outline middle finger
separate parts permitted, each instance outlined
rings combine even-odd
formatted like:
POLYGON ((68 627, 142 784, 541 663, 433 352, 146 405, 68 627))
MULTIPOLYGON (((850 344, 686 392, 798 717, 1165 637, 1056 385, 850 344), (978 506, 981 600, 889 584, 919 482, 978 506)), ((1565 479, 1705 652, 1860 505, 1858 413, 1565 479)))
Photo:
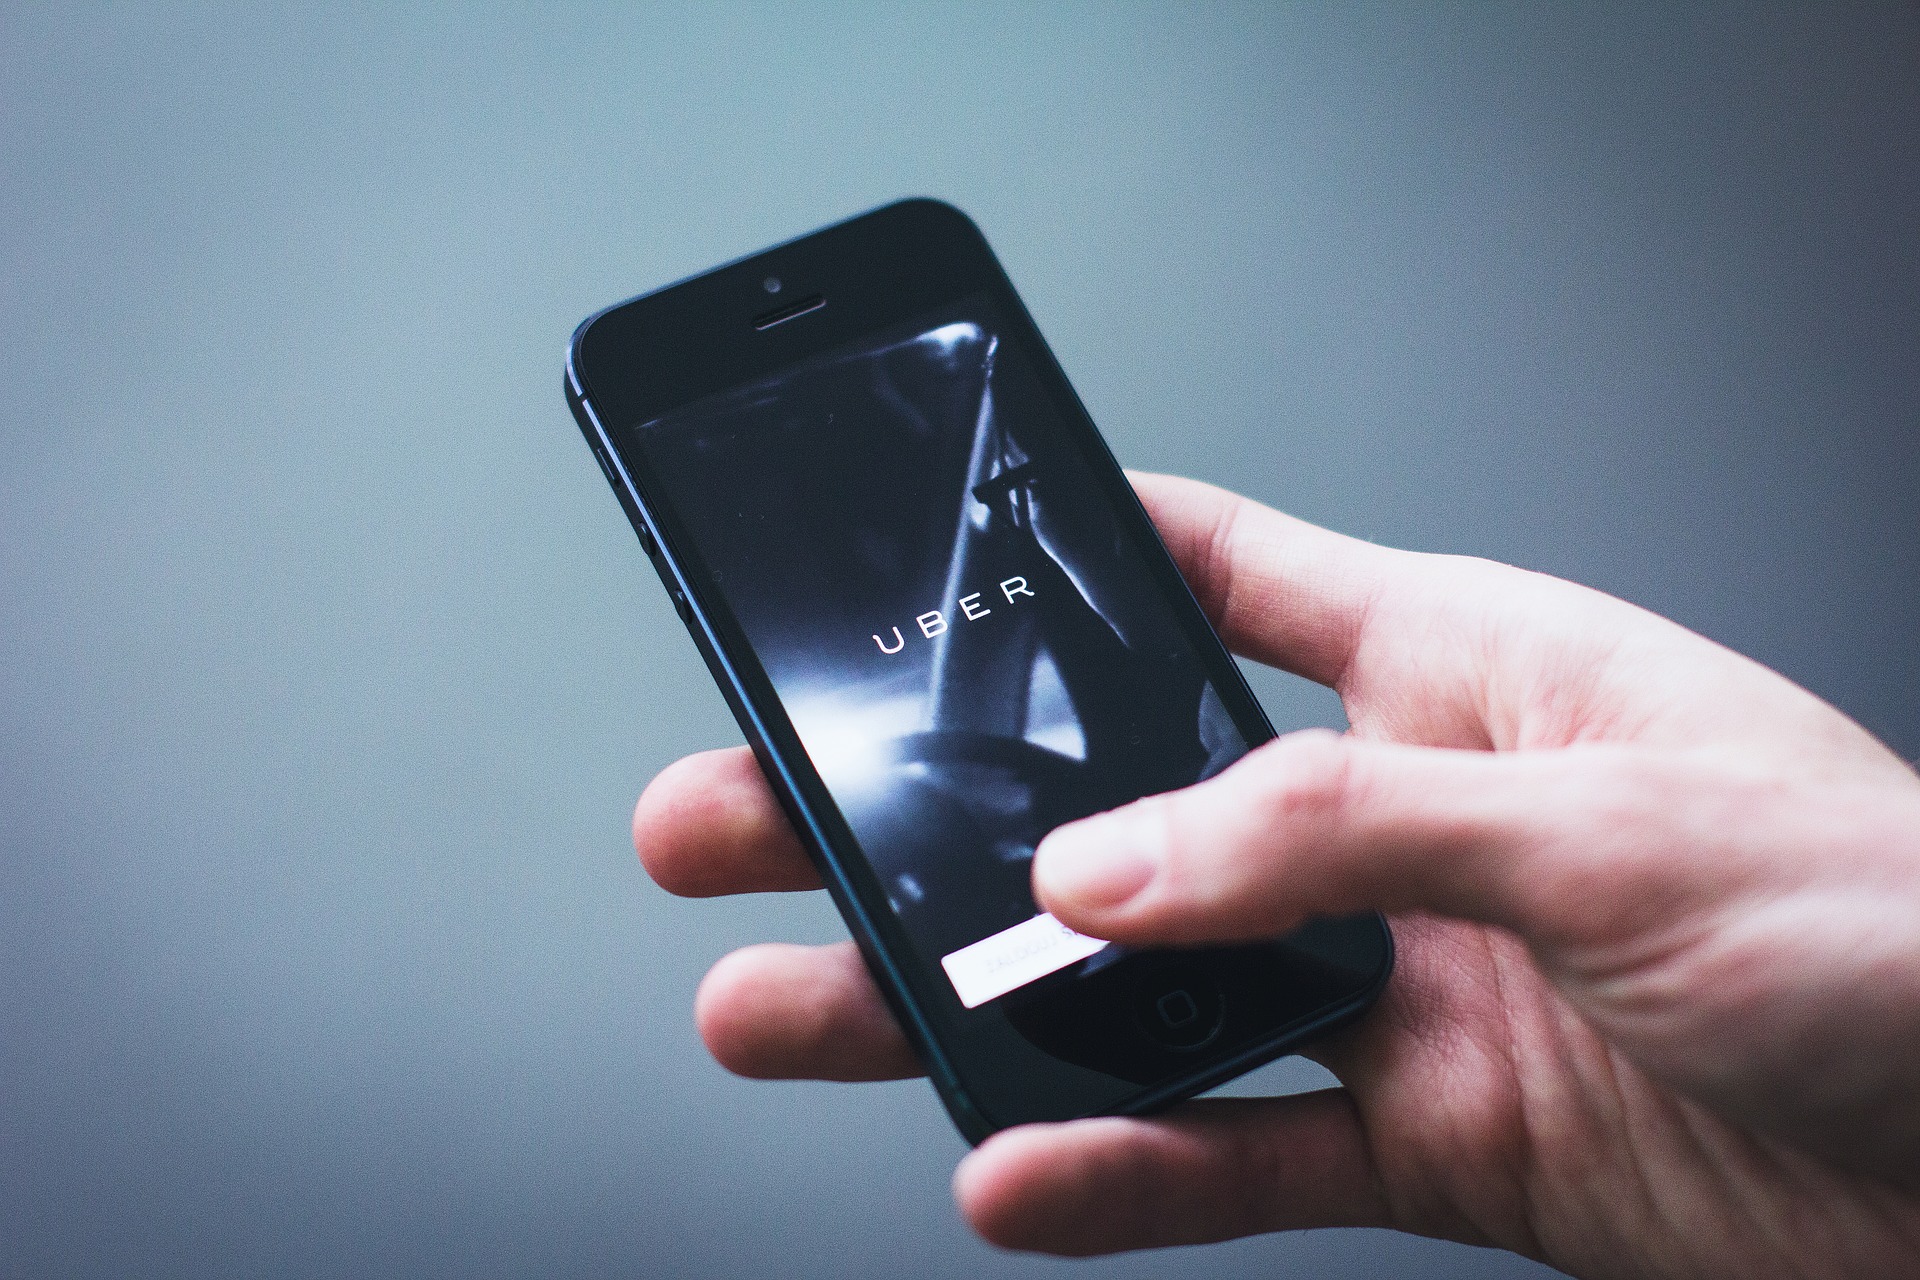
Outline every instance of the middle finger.
POLYGON ((896 1079, 920 1075, 923 1070, 851 941, 817 947, 765 943, 728 954, 709 972, 696 997, 696 1022, 709 1051, 727 1069, 749 1078, 860 1081, 896 1079))

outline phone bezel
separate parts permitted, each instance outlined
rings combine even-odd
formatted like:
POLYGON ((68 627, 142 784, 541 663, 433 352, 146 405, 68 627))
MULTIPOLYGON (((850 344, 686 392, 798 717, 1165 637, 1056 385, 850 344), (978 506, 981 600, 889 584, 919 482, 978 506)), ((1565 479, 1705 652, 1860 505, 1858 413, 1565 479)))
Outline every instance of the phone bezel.
MULTIPOLYGON (((601 311, 577 328, 566 361, 568 401, 744 732, 957 1125, 974 1142, 1003 1125, 1041 1116, 995 1114, 980 1098, 979 1036, 944 976, 921 963, 830 794, 809 760, 765 672, 658 488, 632 434, 664 414, 983 292, 1040 379, 1242 733, 1253 747, 1275 736, 1264 713, 1185 583, 1110 451, 980 232, 966 216, 943 202, 920 199, 896 203, 601 311), (756 331, 750 323, 771 301, 761 282, 779 276, 789 297, 824 295, 828 306, 796 323, 756 331)), ((1087 1110, 1124 1113, 1147 1110, 1231 1077, 1358 1013, 1371 1003, 1391 969, 1391 935, 1379 917, 1381 965, 1348 999, 1331 1002, 1233 1055, 1198 1059, 1191 1070, 1087 1110)))

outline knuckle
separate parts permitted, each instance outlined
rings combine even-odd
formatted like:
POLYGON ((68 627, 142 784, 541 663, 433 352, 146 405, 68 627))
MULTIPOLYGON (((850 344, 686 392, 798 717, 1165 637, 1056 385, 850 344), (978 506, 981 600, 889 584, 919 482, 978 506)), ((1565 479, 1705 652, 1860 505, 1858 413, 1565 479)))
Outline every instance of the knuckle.
POLYGON ((1213 816, 1198 807, 1211 804, 1205 787, 1192 791, 1173 792, 1138 801, 1135 819, 1146 842, 1161 851, 1152 889, 1128 903, 1125 909, 1137 924, 1151 924, 1158 941, 1177 943, 1202 940, 1205 918, 1212 914, 1219 892, 1220 870, 1218 863, 1223 851, 1213 816))
POLYGON ((1319 830, 1336 821, 1349 804, 1356 777, 1355 757, 1350 742, 1329 730, 1311 730, 1279 740, 1270 768, 1261 770, 1261 808, 1267 821, 1289 830, 1319 830))
POLYGON ((1191 876, 1194 846, 1187 836, 1188 818, 1195 800, 1184 791, 1148 797, 1137 802, 1134 820, 1150 842, 1164 851, 1164 877, 1177 886, 1191 876))
POLYGON ((1292 735, 1262 749, 1264 756, 1250 758, 1242 770, 1193 788, 1141 801, 1138 818, 1162 850, 1162 863, 1150 908, 1166 941, 1196 941, 1263 928, 1286 909, 1282 900, 1298 885, 1293 873, 1299 851, 1314 846, 1347 805, 1354 774, 1352 743, 1333 731, 1319 730, 1292 735))

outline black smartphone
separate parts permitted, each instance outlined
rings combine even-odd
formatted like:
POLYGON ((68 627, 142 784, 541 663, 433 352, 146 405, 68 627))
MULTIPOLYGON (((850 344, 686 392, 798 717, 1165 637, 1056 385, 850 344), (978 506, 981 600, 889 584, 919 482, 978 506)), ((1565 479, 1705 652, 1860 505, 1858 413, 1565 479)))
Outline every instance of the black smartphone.
POLYGON ((1359 1016, 1380 992, 1391 966, 1391 935, 1378 915, 1319 921, 1269 943, 1199 949, 1129 949, 1077 934, 1038 909, 1029 885, 1033 848, 1056 825, 1216 774, 1274 733, 978 229, 952 205, 920 198, 887 206, 595 314, 574 332, 564 382, 575 418, 953 1120, 971 1142, 1021 1122, 1147 1111, 1209 1088, 1359 1016))

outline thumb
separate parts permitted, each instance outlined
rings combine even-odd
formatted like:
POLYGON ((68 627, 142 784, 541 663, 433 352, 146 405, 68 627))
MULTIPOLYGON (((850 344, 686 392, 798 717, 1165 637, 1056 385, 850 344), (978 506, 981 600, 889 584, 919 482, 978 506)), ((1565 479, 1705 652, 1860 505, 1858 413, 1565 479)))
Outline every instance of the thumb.
POLYGON ((1270 742, 1211 780, 1061 827, 1041 842, 1033 866, 1035 893, 1042 906, 1076 931, 1136 945, 1224 942, 1275 936, 1314 917, 1366 910, 1424 910, 1508 928, 1534 942, 1600 941, 1655 922, 1692 899, 1685 881, 1707 873, 1697 862, 1669 857, 1676 832, 1691 825, 1666 771, 1635 753, 1599 746, 1505 754, 1376 743, 1315 729, 1270 742))

